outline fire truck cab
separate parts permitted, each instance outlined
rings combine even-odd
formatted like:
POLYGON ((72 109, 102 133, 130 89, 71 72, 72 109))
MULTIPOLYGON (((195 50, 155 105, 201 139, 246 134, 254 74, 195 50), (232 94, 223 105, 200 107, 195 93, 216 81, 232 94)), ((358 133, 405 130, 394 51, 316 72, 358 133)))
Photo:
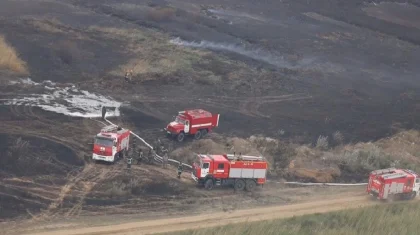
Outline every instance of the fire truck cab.
POLYGON ((266 181, 266 176, 268 164, 263 157, 255 156, 245 156, 232 154, 216 155, 210 155, 198 154, 194 163, 193 164, 193 168, 192 177, 199 185, 203 185, 206 189, 211 190, 214 185, 220 186, 221 185, 233 185, 236 190, 244 190, 251 191, 258 185, 263 185, 266 181))
POLYGON ((114 162, 117 157, 123 158, 127 151, 128 151, 129 145, 130 131, 116 126, 111 125, 103 128, 99 134, 94 137, 94 142, 92 158, 93 160, 98 161, 114 162))
POLYGON ((212 129, 219 125, 219 120, 220 114, 213 114, 209 112, 202 109, 196 109, 190 110, 180 111, 176 117, 174 121, 171 122, 164 128, 168 136, 176 137, 178 142, 182 142, 186 135, 192 135, 197 140, 204 136, 208 133, 212 131, 212 129))
POLYGON ((386 168, 388 169, 384 169, 376 170, 371 172, 369 178, 369 182, 367 186, 367 193, 373 196, 378 199, 385 199, 389 200, 400 199, 414 199, 419 193, 420 184, 420 180, 419 175, 414 172, 410 170, 406 169, 386 168))

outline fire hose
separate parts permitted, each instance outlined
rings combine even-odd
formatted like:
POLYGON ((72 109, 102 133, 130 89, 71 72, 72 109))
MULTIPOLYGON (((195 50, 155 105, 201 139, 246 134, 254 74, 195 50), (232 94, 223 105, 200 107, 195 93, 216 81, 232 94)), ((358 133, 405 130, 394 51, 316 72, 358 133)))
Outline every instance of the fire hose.
MULTIPOLYGON (((342 183, 312 183, 292 182, 282 182, 285 184, 295 185, 310 186, 322 185, 325 186, 358 186, 367 185, 367 183, 344 184, 342 183)), ((129 132, 135 137, 141 141, 148 147, 153 151, 153 147, 142 138, 133 132, 131 131, 129 132)), ((106 111, 104 106, 102 112, 102 117, 105 121, 114 126, 118 126, 106 119, 105 115, 106 111)), ((163 162, 163 157, 162 157, 155 153, 154 160, 158 162, 163 162)), ((172 159, 168 158, 168 161, 173 163, 180 164, 180 162, 174 159, 172 159)), ((188 166, 186 167, 192 168, 192 166, 184 163, 181 164, 184 166, 188 166)), ((101 123, 105 125, 105 123, 95 120, 101 123)), ((282 183, 280 182, 275 182, 278 183, 282 183)))
MULTIPOLYGON (((141 141, 148 147, 153 150, 153 147, 142 138, 133 132, 131 131, 129 132, 135 137, 141 141)), ((163 162, 163 157, 162 157, 155 153, 154 160, 158 162, 163 162)), ((174 159, 172 159, 168 158, 168 162, 177 163, 175 164, 180 164, 180 162, 174 159)), ((116 126, 118 125, 116 125, 104 117, 104 120, 110 124, 116 126)), ((184 166, 188 166, 186 167, 192 168, 192 166, 184 163, 181 164, 184 166)))

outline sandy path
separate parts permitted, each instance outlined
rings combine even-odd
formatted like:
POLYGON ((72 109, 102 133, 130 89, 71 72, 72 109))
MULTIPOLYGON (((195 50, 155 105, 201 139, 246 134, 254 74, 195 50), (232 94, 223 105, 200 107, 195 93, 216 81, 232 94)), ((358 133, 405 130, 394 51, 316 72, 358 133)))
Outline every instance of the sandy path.
POLYGON ((207 215, 202 215, 178 218, 164 219, 149 221, 135 222, 104 226, 59 230, 27 234, 30 235, 74 235, 113 234, 122 234, 126 235, 143 234, 151 234, 155 233, 168 232, 216 226, 232 223, 266 220, 278 218, 285 218, 300 215, 315 213, 321 213, 345 209, 361 207, 378 204, 378 202, 371 201, 364 193, 359 195, 342 197, 334 199, 326 199, 309 202, 290 205, 240 210, 229 213, 224 212, 214 213, 207 215))

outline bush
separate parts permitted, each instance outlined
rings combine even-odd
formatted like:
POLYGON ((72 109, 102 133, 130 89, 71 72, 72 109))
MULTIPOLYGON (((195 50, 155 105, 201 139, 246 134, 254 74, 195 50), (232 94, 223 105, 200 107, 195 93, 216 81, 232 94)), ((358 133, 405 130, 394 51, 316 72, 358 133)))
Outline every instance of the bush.
POLYGON ((344 140, 344 136, 343 135, 340 131, 337 131, 333 133, 333 139, 335 144, 339 145, 343 144, 344 140))
POLYGON ((129 196, 129 195, 138 193, 138 192, 142 190, 140 189, 141 185, 141 181, 137 178, 133 178, 132 179, 130 175, 125 175, 120 178, 116 179, 108 187, 105 191, 105 194, 111 198, 116 198, 124 196, 129 196))
POLYGON ((323 150, 329 149, 328 148, 329 144, 328 141, 328 137, 326 136, 319 136, 319 138, 317 140, 316 144, 316 148, 323 150))
POLYGON ((391 164, 394 164, 397 168, 399 165, 398 161, 392 161, 390 156, 382 151, 379 147, 374 144, 364 144, 366 145, 361 145, 351 150, 345 150, 341 152, 331 155, 324 154, 324 157, 328 160, 335 162, 340 165, 342 169, 350 173, 356 173, 365 174, 373 170, 391 167, 391 164))
POLYGON ((251 143, 255 146, 257 150, 263 154, 271 162, 273 166, 271 168, 275 170, 280 170, 285 168, 289 165, 291 160, 296 156, 296 151, 293 145, 285 143, 281 141, 265 137, 261 137, 251 136, 249 139, 251 143))

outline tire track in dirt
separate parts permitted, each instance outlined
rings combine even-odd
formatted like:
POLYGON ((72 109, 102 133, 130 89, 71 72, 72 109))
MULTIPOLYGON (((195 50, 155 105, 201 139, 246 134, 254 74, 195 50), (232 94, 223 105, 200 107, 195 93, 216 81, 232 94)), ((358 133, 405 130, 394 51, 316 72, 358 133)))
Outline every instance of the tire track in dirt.
POLYGON ((117 165, 109 166, 100 166, 96 164, 89 164, 89 169, 86 171, 90 171, 95 168, 95 172, 89 173, 85 177, 81 177, 80 183, 82 188, 81 192, 78 196, 78 203, 75 205, 68 211, 65 214, 66 217, 77 216, 81 213, 86 196, 90 193, 94 186, 106 179, 110 179, 116 176, 121 172, 118 169, 117 165))
MULTIPOLYGON (((29 136, 48 140, 66 147, 75 153, 79 158, 83 159, 83 154, 87 150, 86 146, 81 143, 80 138, 86 134, 93 126, 87 125, 85 121, 82 121, 82 125, 74 125, 74 123, 68 123, 60 121, 60 119, 49 119, 48 117, 35 113, 32 107, 27 105, 19 105, 21 106, 10 105, 11 116, 18 117, 18 120, 6 121, 2 123, 0 133, 29 136)), ((68 179, 67 183, 56 191, 56 198, 44 198, 52 201, 46 210, 39 215, 33 216, 32 220, 38 220, 56 216, 60 213, 60 209, 66 197, 70 194, 75 193, 80 196, 79 202, 67 212, 68 216, 79 214, 81 210, 85 196, 89 193, 95 183, 101 181, 114 168, 94 166, 88 163, 80 173, 79 167, 62 162, 54 156, 55 163, 62 167, 69 168, 70 172, 67 177, 68 179), (80 190, 77 189, 78 184, 86 185, 80 190), (91 179, 93 181, 92 186, 88 183, 91 179)), ((40 196, 29 187, 20 187, 21 190, 25 189, 35 196, 40 196)), ((32 153, 39 156, 43 160, 41 154, 32 153)))
POLYGON ((219 212, 210 214, 177 218, 135 222, 112 225, 69 229, 35 233, 30 233, 26 235, 83 235, 112 234, 123 234, 127 235, 142 234, 148 234, 179 231, 183 230, 219 226, 233 223, 250 222, 280 218, 286 218, 294 216, 317 213, 323 213, 346 209, 370 206, 380 204, 380 202, 370 201, 366 195, 359 194, 354 196, 348 196, 337 198, 332 198, 315 201, 282 206, 274 206, 268 207, 234 211, 230 213, 219 212))
POLYGON ((243 103, 240 107, 241 111, 255 117, 265 117, 269 119, 270 115, 263 114, 263 113, 259 111, 260 106, 265 104, 272 103, 276 103, 288 101, 294 101, 301 100, 310 99, 313 97, 302 94, 291 94, 289 95, 276 96, 272 96, 258 97, 250 98, 243 103))
POLYGON ((57 198, 49 205, 46 211, 34 217, 33 220, 41 220, 50 217, 54 217, 55 213, 54 212, 58 207, 62 205, 63 201, 68 194, 69 193, 70 193, 72 189, 84 175, 88 173, 91 169, 88 164, 80 174, 78 174, 67 182, 61 189, 59 193, 57 198))
POLYGON ((48 191, 41 188, 32 187, 26 186, 21 186, 9 184, 7 184, 0 182, 0 186, 4 186, 3 187, 12 189, 17 190, 23 192, 27 194, 31 194, 31 195, 45 200, 50 201, 54 200, 54 198, 45 196, 45 194, 54 194, 55 192, 48 191))
MULTIPOLYGON (((72 123, 68 123, 55 119, 50 119, 47 117, 35 114, 32 107, 24 105, 20 106, 11 105, 10 109, 13 115, 24 119, 25 120, 10 121, 2 123, 4 134, 8 129, 12 132, 9 134, 17 134, 20 132, 24 135, 29 133, 33 133, 33 136, 40 137, 63 145, 71 149, 81 157, 83 150, 87 150, 86 145, 82 144, 78 137, 83 136, 92 129, 92 125, 90 128, 85 128, 88 126, 75 125, 72 123)), ((95 122, 95 126, 99 126, 99 124, 95 122)))
POLYGON ((107 178, 115 176, 119 173, 117 166, 102 166, 95 164, 88 164, 84 167, 83 171, 69 179, 67 183, 62 187, 58 196, 48 207, 48 209, 43 213, 35 218, 35 220, 47 218, 52 218, 57 216, 62 213, 59 209, 68 195, 76 196, 78 198, 78 202, 65 213, 64 211, 65 217, 80 215, 81 210, 82 211, 84 200, 89 193, 96 184, 107 178), (81 189, 77 190, 79 186, 83 187, 81 189), (73 195, 74 191, 77 194, 73 195))

